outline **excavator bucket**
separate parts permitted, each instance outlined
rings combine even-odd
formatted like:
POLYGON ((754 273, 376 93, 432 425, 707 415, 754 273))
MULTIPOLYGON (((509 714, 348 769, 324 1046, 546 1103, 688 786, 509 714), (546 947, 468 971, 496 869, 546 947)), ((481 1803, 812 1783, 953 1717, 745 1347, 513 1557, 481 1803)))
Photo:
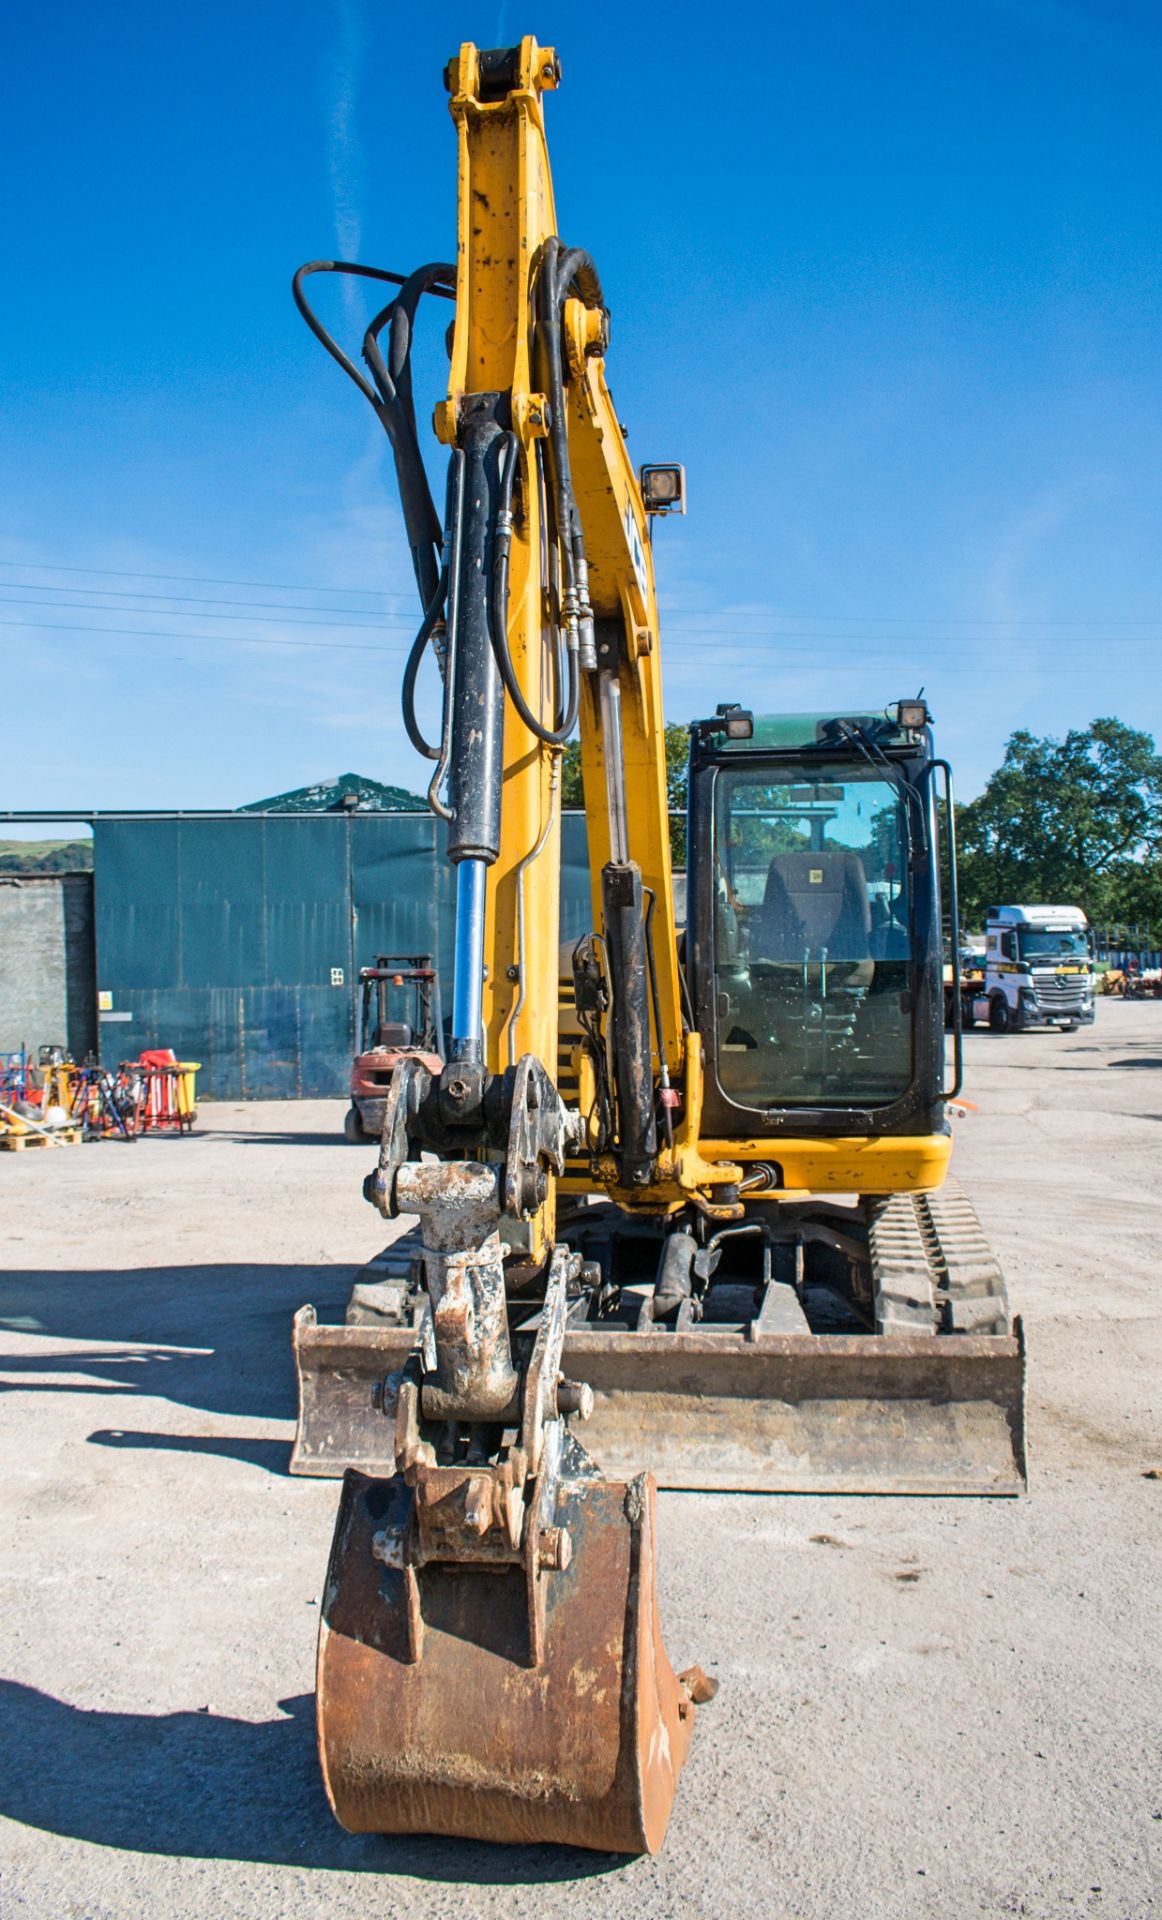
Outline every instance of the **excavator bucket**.
POLYGON ((375 1480, 352 1470, 345 1475, 320 1624, 317 1684, 318 1738, 325 1784, 334 1814, 349 1831, 443 1833, 501 1842, 553 1842, 633 1855, 660 1849, 693 1727, 694 1703, 714 1690, 697 1669, 678 1680, 662 1646, 655 1588, 655 1497, 650 1476, 617 1483, 587 1475, 560 1479, 554 1507, 554 1538, 576 1542, 564 1565, 545 1566, 531 1575, 545 1587, 539 1648, 530 1642, 531 1601, 527 1568, 427 1564, 418 1570, 386 1564, 382 1540, 403 1536, 413 1495, 402 1476, 375 1480))
MULTIPOLYGON (((623 1479, 647 1463, 663 1488, 781 1492, 1015 1496, 1026 1487, 1023 1330, 1018 1319, 1011 1334, 857 1336, 764 1333, 568 1330, 562 1362, 569 1378, 589 1385, 594 1397, 584 1443, 604 1472, 623 1479)), ((402 1365, 416 1338, 410 1328, 320 1325, 308 1306, 295 1317, 294 1343, 299 1386, 299 1417, 290 1467, 294 1474, 335 1478, 349 1466, 380 1474, 393 1470, 391 1428, 373 1409, 376 1383, 402 1365)))

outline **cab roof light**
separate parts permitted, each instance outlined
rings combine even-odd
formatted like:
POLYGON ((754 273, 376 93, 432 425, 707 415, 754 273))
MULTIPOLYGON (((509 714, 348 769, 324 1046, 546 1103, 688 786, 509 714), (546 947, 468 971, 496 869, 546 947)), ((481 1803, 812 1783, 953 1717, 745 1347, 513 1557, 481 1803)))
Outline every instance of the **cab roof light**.
POLYGON ((719 703, 714 718, 692 723, 692 730, 700 737, 706 739, 723 734, 728 740, 750 740, 754 735, 754 717, 752 711, 745 709, 738 703, 719 703))
POLYGON ((664 515, 673 513, 686 514, 686 491, 684 466, 674 463, 642 465, 639 476, 643 503, 648 514, 664 515))

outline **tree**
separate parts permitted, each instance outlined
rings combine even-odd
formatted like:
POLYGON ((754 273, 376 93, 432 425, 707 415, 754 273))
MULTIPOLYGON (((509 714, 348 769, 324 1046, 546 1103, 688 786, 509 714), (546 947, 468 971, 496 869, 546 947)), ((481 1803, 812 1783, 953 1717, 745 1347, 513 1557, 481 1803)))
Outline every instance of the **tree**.
MULTIPOLYGON (((689 738, 688 726, 678 723, 668 723, 665 728, 665 756, 668 807, 684 813, 687 800, 687 781, 689 738)), ((579 740, 575 739, 566 746, 563 758, 562 781, 562 806, 578 808, 583 807, 584 801, 579 740)), ((686 820, 670 818, 671 850, 675 866, 684 869, 686 857, 686 820)))
POLYGON ((990 903, 1042 900, 1080 904, 1093 921, 1157 918, 1162 901, 1162 762, 1151 736, 1112 718, 1100 718, 1058 740, 1021 730, 1009 737, 1003 762, 978 798, 957 810, 962 921, 979 925, 990 903))
POLYGON ((81 841, 57 842, 34 842, 0 841, 0 874, 45 874, 91 870, 93 866, 93 841, 88 839, 81 841))

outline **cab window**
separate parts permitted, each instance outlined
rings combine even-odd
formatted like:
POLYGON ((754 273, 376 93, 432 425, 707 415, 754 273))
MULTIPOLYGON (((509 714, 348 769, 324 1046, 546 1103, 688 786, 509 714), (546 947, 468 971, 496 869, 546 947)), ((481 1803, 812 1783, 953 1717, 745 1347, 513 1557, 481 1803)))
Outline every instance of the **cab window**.
POLYGON ((1085 931, 1051 931, 1021 928, 1019 937, 1021 957, 1031 961, 1078 961, 1088 959, 1089 945, 1085 931))
POLYGON ((773 785, 768 773, 726 768, 717 776, 715 812, 715 956, 717 1072, 722 1092, 737 1105, 764 1107, 888 1102, 905 1092, 912 1077, 908 823, 903 795, 894 780, 870 770, 821 768, 809 779, 773 785))

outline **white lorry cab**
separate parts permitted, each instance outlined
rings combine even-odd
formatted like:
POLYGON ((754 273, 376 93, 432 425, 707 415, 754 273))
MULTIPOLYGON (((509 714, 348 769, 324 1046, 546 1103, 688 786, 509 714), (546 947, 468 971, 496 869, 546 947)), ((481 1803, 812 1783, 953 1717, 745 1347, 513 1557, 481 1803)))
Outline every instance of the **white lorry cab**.
POLYGON ((1084 911, 1069 905, 997 905, 987 909, 984 983, 970 1002, 975 1021, 986 1021, 994 1032, 1004 1033, 1034 1026, 1056 1025, 1069 1032, 1075 1025, 1092 1023, 1095 1016, 1095 976, 1092 936, 1084 911))

